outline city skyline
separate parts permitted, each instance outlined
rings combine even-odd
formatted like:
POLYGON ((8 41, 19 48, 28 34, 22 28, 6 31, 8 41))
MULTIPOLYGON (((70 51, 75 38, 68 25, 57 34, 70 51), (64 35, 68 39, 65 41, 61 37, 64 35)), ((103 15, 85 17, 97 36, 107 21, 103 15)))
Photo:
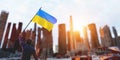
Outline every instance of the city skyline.
MULTIPOLYGON (((115 1, 111 0, 110 1, 98 0, 90 0, 92 1, 86 0, 87 1, 83 0, 68 0, 64 1, 56 0, 58 1, 52 0, 40 0, 34 1, 30 0, 32 1, 26 0, 27 1, 21 0, 13 0, 8 2, 7 0, 2 0, 0 3, 1 4, 0 7, 0 11, 4 10, 8 12, 9 12, 8 21, 9 22, 17 23, 19 22, 23 22, 23 30, 28 23, 33 17, 40 7, 42 7, 42 9, 49 13, 55 17, 56 17, 58 22, 54 26, 53 30, 53 34, 54 38, 53 37, 54 43, 55 46, 58 41, 56 41, 58 37, 58 24, 65 23, 68 31, 70 29, 69 26, 69 20, 70 20, 69 16, 72 15, 73 19, 73 22, 74 26, 78 26, 79 28, 77 29, 81 29, 84 25, 86 26, 91 23, 95 23, 97 27, 98 30, 100 26, 102 26, 106 25, 106 24, 110 26, 110 28, 113 26, 115 26, 118 32, 118 35, 120 35, 119 21, 120 17, 119 18, 120 12, 120 6, 119 2, 120 2, 119 0, 113 0, 115 1)), ((30 28, 34 26, 33 24, 35 23, 32 23, 27 27, 30 28)))

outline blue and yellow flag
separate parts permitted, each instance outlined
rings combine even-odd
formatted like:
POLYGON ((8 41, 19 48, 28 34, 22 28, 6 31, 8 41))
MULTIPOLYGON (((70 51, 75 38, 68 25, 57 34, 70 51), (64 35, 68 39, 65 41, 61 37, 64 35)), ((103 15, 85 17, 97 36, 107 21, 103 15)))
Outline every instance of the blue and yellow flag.
POLYGON ((40 9, 39 10, 33 18, 32 21, 40 25, 49 31, 51 31, 53 27, 53 25, 57 22, 56 18, 55 18, 49 14, 44 11, 40 9))

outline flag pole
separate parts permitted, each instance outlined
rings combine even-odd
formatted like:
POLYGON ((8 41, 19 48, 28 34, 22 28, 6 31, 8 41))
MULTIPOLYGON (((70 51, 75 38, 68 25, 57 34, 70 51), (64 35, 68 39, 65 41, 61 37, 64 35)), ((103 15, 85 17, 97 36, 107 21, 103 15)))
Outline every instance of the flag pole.
POLYGON ((25 31, 28 26, 32 21, 31 19, 30 21, 27 25, 23 31, 25 31))
MULTIPOLYGON (((24 29, 23 31, 25 31, 28 26, 32 21, 33 18, 34 18, 36 14, 34 16, 30 21, 24 29)), ((41 9, 43 7, 40 7, 40 11, 41 9)))

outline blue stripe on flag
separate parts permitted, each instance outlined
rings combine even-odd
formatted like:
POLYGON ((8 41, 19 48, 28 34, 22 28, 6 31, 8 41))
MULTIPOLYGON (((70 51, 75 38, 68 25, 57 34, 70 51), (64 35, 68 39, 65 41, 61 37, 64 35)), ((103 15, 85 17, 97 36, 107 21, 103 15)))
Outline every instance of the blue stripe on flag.
POLYGON ((49 14, 44 11, 40 9, 39 10, 36 15, 40 16, 41 17, 54 24, 57 22, 56 18, 55 18, 49 14))

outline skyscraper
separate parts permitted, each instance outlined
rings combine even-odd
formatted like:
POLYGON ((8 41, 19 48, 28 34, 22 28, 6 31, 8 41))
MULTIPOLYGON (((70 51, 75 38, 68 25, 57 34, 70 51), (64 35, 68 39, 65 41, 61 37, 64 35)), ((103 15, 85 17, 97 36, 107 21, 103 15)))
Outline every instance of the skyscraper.
POLYGON ((0 45, 1 43, 1 42, 3 35, 6 24, 8 16, 8 12, 2 11, 0 15, 0 45))
POLYGON ((103 29, 100 27, 99 31, 100 33, 101 45, 103 47, 107 46, 104 44, 106 43, 104 39, 105 34, 103 29))
POLYGON ((117 31, 115 27, 112 27, 114 35, 115 36, 114 39, 115 46, 120 46, 119 42, 120 44, 120 42, 118 38, 118 36, 117 31))
POLYGON ((40 55, 42 47, 41 44, 42 44, 41 39, 41 29, 42 28, 38 27, 38 30, 37 34, 38 32, 37 36, 37 40, 36 49, 36 53, 39 57, 40 55))
POLYGON ((57 30, 59 30, 58 34, 59 32, 58 43, 58 50, 61 55, 62 55, 66 54, 67 50, 66 37, 66 29, 65 24, 59 24, 59 29, 57 30))
POLYGON ((12 27, 11 35, 10 36, 10 40, 8 42, 8 48, 10 48, 14 46, 14 43, 16 39, 17 41, 16 37, 17 39, 17 30, 15 22, 12 27))
POLYGON ((83 39, 85 44, 90 51, 90 45, 88 37, 87 27, 84 26, 83 29, 83 35, 84 35, 83 39))
POLYGON ((74 35, 75 45, 75 50, 78 51, 82 50, 84 48, 80 48, 83 46, 83 40, 80 35, 80 32, 78 31, 74 31, 74 35))
POLYGON ((43 33, 42 42, 41 40, 42 46, 41 44, 42 48, 42 52, 41 55, 46 56, 47 54, 47 57, 52 57, 53 55, 53 40, 52 31, 49 32, 49 31, 44 28, 42 28, 42 35, 43 33))
POLYGON ((67 42, 68 40, 67 49, 69 51, 71 51, 71 44, 70 35, 70 31, 67 31, 67 42))
POLYGON ((70 36, 71 46, 70 44, 71 51, 74 51, 75 49, 75 43, 74 36, 73 27, 72 16, 70 16, 70 36))
POLYGON ((4 50, 6 47, 8 42, 8 38, 11 25, 11 23, 8 23, 8 24, 5 35, 3 42, 4 40, 2 47, 4 50))
POLYGON ((92 49, 94 49, 99 47, 99 45, 98 36, 96 26, 94 23, 88 25, 90 32, 90 34, 91 38, 90 36, 91 40, 92 49))
POLYGON ((113 43, 111 33, 108 25, 106 25, 102 28, 100 28, 100 33, 101 39, 101 43, 103 47, 108 47, 113 45, 113 43))

